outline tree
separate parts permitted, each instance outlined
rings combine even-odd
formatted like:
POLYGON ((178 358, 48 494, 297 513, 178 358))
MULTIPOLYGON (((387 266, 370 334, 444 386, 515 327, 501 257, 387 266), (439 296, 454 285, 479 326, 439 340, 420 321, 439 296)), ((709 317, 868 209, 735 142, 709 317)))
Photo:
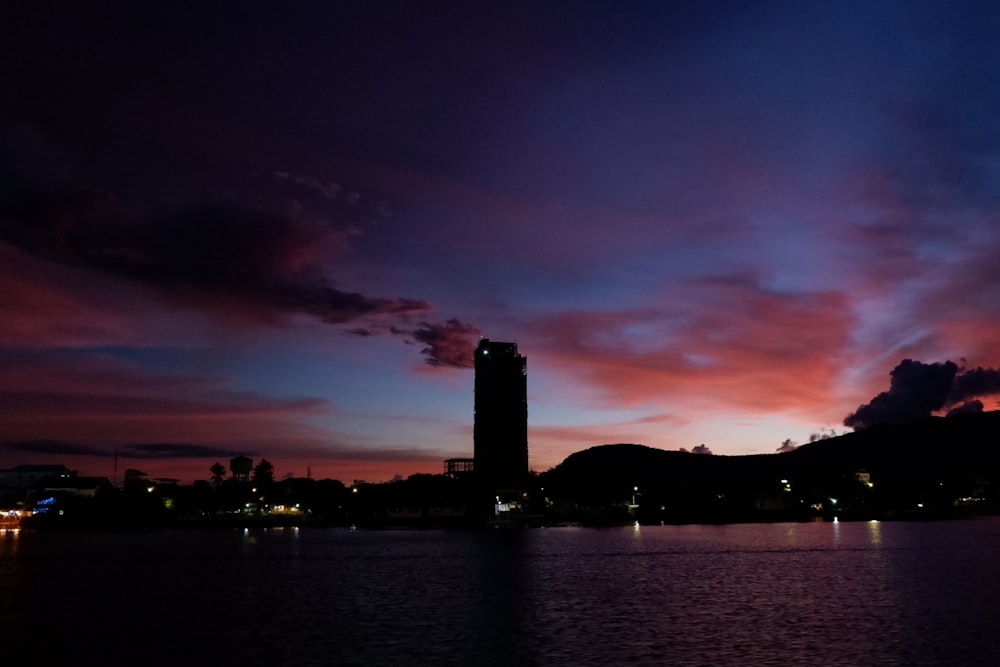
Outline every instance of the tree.
POLYGON ((219 462, 217 462, 210 467, 211 481, 214 486, 219 486, 223 481, 226 474, 226 468, 219 462))
POLYGON ((266 459, 262 459, 254 468, 252 475, 252 483, 258 486, 265 486, 274 483, 274 466, 266 459))
POLYGON ((797 443, 790 438, 782 441, 781 446, 775 452, 782 453, 794 451, 797 447, 797 443))

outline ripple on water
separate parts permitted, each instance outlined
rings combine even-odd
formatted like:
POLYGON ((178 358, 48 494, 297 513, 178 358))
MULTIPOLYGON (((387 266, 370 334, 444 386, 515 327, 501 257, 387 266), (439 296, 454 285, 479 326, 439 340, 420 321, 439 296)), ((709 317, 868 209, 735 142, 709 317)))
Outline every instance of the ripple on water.
POLYGON ((4 620, 5 655, 51 665, 95 650, 112 663, 142 658, 142 664, 449 665, 1000 665, 997 559, 1000 554, 1000 520, 931 524, 787 524, 580 529, 489 532, 315 530, 201 533, 173 532, 131 535, 19 535, 16 549, 0 538, 0 619, 4 620))

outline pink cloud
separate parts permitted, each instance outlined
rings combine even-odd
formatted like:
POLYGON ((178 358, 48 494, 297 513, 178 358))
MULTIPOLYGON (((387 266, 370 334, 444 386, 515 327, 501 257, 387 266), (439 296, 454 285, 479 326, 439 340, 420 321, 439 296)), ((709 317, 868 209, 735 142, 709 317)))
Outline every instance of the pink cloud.
POLYGON ((942 339, 948 341, 949 347, 961 352, 963 356, 978 365, 1000 367, 1000 317, 984 315, 978 316, 973 315, 936 324, 935 328, 942 339))
POLYGON ((685 419, 671 415, 657 415, 623 422, 577 425, 532 425, 530 431, 532 442, 563 443, 580 447, 618 442, 639 442, 644 440, 646 430, 650 427, 667 427, 685 424, 685 419))
POLYGON ((114 344, 139 344, 144 338, 129 313, 129 307, 139 305, 111 281, 98 279, 84 271, 55 265, 30 257, 0 241, 0 266, 4 267, 0 287, 0 300, 4 305, 4 312, 0 322, 0 344, 33 347, 49 346, 72 347, 114 344))
POLYGON ((544 319, 539 326, 541 353, 551 362, 585 378, 603 391, 602 399, 622 405, 661 404, 682 399, 687 409, 698 403, 724 408, 764 411, 801 410, 818 412, 826 409, 834 395, 834 388, 841 368, 839 359, 849 341, 853 318, 847 296, 838 292, 794 293, 769 292, 743 279, 714 279, 689 282, 681 295, 668 296, 660 311, 646 310, 565 313, 544 319), (652 331, 638 339, 629 332, 644 329, 652 331))

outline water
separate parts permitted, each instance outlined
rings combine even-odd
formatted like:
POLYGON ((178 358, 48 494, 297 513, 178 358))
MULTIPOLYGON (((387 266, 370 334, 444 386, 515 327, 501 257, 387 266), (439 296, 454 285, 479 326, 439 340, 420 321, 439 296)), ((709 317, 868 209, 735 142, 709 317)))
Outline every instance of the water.
POLYGON ((72 661, 156 665, 1000 665, 1000 569, 1000 519, 934 523, 840 523, 641 527, 604 529, 560 528, 497 532, 293 530, 74 535, 19 533, 0 534, 0 654, 3 664, 54 664, 72 661))

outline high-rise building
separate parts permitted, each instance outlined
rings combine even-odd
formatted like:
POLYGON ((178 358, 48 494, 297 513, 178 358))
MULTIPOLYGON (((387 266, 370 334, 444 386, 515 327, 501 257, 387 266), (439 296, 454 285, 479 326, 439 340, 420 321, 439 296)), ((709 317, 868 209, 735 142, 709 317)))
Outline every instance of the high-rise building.
POLYGON ((516 343, 496 342, 482 338, 475 354, 474 470, 481 482, 494 491, 511 491, 521 489, 525 486, 528 470, 526 357, 519 355, 516 343))

